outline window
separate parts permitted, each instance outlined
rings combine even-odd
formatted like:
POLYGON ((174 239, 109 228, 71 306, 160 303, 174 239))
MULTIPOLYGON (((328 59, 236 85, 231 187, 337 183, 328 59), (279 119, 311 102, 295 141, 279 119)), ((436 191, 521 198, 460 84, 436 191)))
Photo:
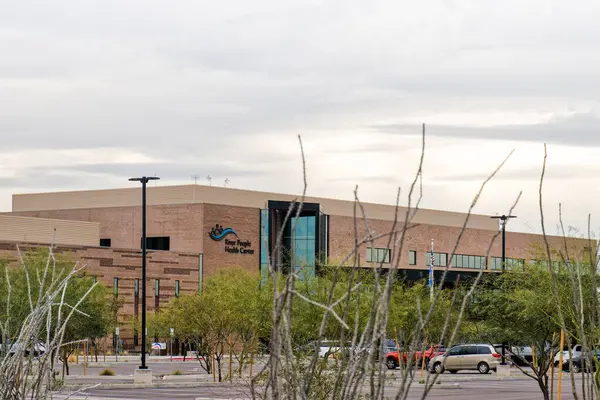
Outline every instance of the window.
POLYGON ((452 257, 452 261, 451 266, 457 268, 483 269, 487 268, 486 267, 486 257, 482 256, 456 254, 452 257))
MULTIPOLYGON (((434 266, 441 266, 446 267, 447 265, 447 253, 438 253, 434 252, 433 255, 434 262, 434 266)), ((431 262, 431 252, 427 252, 426 254, 425 252, 426 265, 429 266, 431 262)))
POLYGON ((170 250, 170 237, 147 237, 146 240, 146 246, 147 250, 166 250, 166 251, 170 250))
POLYGON ((111 247, 111 239, 109 238, 104 238, 100 239, 100 247, 111 247))
POLYGON ((477 354, 492 354, 492 353, 491 349, 487 346, 478 346, 478 350, 477 354))
MULTIPOLYGON (((134 282, 134 315, 137 317, 139 313, 139 288, 140 290, 139 283, 140 279, 135 279, 134 282)), ((136 336, 137 338, 137 332, 136 334, 135 338, 136 336)))
POLYGON ((155 281, 155 312, 158 312, 160 303, 160 281, 161 280, 157 279, 155 281))
MULTIPOLYGON (((546 267, 548 266, 548 261, 546 260, 530 259, 530 262, 528 262, 532 265, 537 264, 539 264, 546 267)), ((555 271, 558 272, 561 263, 559 262, 561 261, 552 261, 552 265, 555 271)))
POLYGON ((561 262, 559 261, 552 261, 553 269, 554 267, 555 272, 558 272, 560 268, 561 262))
POLYGON ((175 296, 178 297, 179 297, 180 287, 180 282, 181 281, 177 280, 175 282, 175 296))
MULTIPOLYGON (((522 259, 510 258, 505 259, 506 266, 506 270, 509 270, 517 268, 522 268, 526 261, 522 259)), ((491 257, 491 270, 502 270, 502 257, 491 257)))
POLYGON ((113 292, 115 296, 118 296, 118 277, 114 277, 113 284, 113 292))
POLYGON ((314 275, 316 263, 316 242, 317 244, 316 232, 317 220, 315 215, 306 215, 292 218, 289 224, 289 232, 287 229, 285 240, 289 242, 291 253, 291 260, 293 269, 298 276, 303 279, 314 275))
POLYGON ((379 263, 390 263, 390 249, 384 248, 367 248, 366 257, 366 262, 379 263))
POLYGON ((260 212, 260 269, 262 279, 261 284, 263 285, 266 283, 267 279, 269 263, 269 209, 261 209, 260 212))
POLYGON ((446 354, 449 356, 455 356, 460 355, 462 351, 462 347, 457 347, 450 349, 446 354))
POLYGON ((461 354, 466 355, 474 355, 478 354, 478 347, 481 347, 479 346, 466 346, 463 350, 461 354))
POLYGON ((417 264, 416 259, 416 251, 413 250, 409 250, 409 259, 408 264, 411 265, 415 265, 417 264))

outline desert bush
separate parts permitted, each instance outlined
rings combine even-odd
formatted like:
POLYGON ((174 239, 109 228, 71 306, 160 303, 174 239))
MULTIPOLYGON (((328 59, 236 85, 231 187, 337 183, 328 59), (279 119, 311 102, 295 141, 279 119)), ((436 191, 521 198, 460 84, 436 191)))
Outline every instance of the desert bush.
POLYGON ((115 376, 115 372, 111 369, 107 368, 103 370, 98 374, 101 376, 115 376))

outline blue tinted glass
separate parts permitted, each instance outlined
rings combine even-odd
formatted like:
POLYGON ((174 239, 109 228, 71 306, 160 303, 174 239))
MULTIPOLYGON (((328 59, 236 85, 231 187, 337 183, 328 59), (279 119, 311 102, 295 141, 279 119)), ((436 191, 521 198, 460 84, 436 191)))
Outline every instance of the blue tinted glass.
POLYGON ((308 216, 307 219, 307 234, 308 238, 315 238, 316 236, 316 217, 312 216, 308 216))
POLYGON ((308 240, 306 241, 307 249, 307 261, 306 265, 313 266, 315 266, 316 262, 315 249, 315 240, 308 240))
POLYGON ((295 226, 295 238, 298 239, 303 239, 307 237, 308 231, 307 233, 308 225, 307 217, 300 217, 296 219, 295 226))
POLYGON ((260 243, 261 249, 261 264, 268 264, 269 260, 268 247, 268 221, 269 219, 268 210, 261 210, 261 239, 260 243))
POLYGON ((297 266, 305 266, 307 261, 307 255, 306 244, 304 240, 295 240, 294 243, 294 264, 297 266))

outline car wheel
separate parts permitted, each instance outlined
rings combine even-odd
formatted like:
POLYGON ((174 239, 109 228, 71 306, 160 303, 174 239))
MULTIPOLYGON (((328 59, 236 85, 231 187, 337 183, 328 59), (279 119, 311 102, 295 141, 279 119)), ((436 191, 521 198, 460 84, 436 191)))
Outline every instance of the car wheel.
POLYGON ((438 374, 442 374, 444 371, 444 367, 441 362, 436 362, 434 365, 434 372, 438 374))
POLYGON ((578 373, 580 372, 580 368, 578 364, 574 363, 572 366, 572 372, 574 373, 578 373))
POLYGON ((477 369, 481 374, 488 374, 490 369, 488 364, 484 362, 482 362, 478 364, 477 369))
POLYGON ((392 370, 397 368, 398 364, 396 362, 394 358, 390 357, 388 359, 387 357, 386 364, 387 368, 392 370))
POLYGON ((428 370, 429 370, 430 359, 427 356, 424 361, 425 365, 425 369, 428 370))
POLYGON ((458 372, 458 370, 450 370, 448 371, 452 374, 457 374, 458 372))

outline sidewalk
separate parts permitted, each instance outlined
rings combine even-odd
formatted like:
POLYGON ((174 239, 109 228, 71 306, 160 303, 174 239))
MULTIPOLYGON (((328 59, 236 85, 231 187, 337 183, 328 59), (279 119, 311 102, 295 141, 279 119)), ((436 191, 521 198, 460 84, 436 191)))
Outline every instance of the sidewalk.
MULTIPOLYGON (((135 362, 139 362, 141 357, 140 355, 136 355, 114 356, 115 355, 108 356, 98 355, 98 362, 96 363, 96 357, 87 355, 88 365, 95 364, 135 362)), ((197 357, 190 357, 176 356, 147 356, 145 360, 149 363, 158 362, 198 362, 197 357)), ((79 356, 78 362, 69 362, 70 365, 82 365, 84 360, 84 356, 79 356)), ((204 359, 201 356, 200 359, 204 359)))

